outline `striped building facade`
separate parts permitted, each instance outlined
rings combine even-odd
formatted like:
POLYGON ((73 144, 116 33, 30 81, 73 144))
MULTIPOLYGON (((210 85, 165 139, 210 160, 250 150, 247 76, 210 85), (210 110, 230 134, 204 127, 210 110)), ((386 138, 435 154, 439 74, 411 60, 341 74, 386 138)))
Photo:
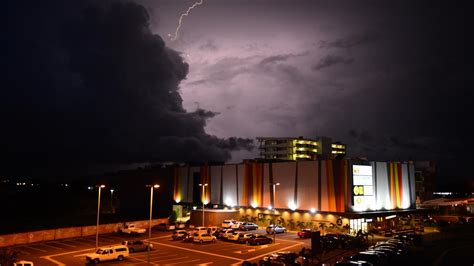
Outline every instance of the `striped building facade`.
POLYGON ((208 165, 198 167, 192 166, 186 166, 176 167, 174 171, 174 198, 177 203, 199 203, 225 205, 230 207, 269 208, 336 213, 405 209, 415 208, 414 167, 413 163, 391 162, 372 162, 364 166, 355 165, 349 160, 318 160, 316 161, 277 162, 268 163, 250 162, 240 164, 208 165), (203 197, 199 183, 208 184, 203 197))

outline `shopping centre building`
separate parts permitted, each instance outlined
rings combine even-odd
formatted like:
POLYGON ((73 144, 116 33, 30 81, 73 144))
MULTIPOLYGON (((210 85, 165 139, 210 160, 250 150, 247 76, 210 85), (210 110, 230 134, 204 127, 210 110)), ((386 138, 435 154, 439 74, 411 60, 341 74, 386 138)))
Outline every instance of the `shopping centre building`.
POLYGON ((174 175, 174 199, 176 203, 198 206, 203 203, 210 209, 234 210, 240 216, 258 217, 259 221, 264 217, 282 218, 287 221, 319 224, 324 223, 343 227, 349 225, 352 231, 365 230, 372 226, 393 226, 394 217, 408 216, 415 211, 415 170, 412 162, 376 162, 345 160, 320 160, 281 162, 249 161, 239 164, 192 166, 186 165, 175 168, 174 175))

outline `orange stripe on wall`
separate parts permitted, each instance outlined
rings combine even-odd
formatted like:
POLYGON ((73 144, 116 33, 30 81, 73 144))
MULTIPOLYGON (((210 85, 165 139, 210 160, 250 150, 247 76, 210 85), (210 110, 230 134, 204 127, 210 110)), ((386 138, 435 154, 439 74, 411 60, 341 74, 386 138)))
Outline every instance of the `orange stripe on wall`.
POLYGON ((397 207, 398 207, 402 208, 403 198, 403 186, 402 181, 403 183, 402 172, 402 167, 401 163, 397 163, 398 173, 398 189, 399 193, 398 195, 399 199, 399 203, 397 207))
POLYGON ((328 195, 329 207, 329 211, 336 211, 336 204, 334 186, 334 176, 332 160, 326 160, 327 174, 327 183, 328 195))
POLYGON ((394 167, 393 163, 389 163, 389 169, 390 187, 390 199, 392 208, 395 208, 396 204, 395 188, 394 171, 394 167))
POLYGON ((339 189, 338 188, 337 203, 337 211, 340 212, 345 212, 345 199, 347 183, 347 164, 345 160, 340 160, 342 161, 338 161, 339 173, 338 181, 339 181, 338 185, 339 189))

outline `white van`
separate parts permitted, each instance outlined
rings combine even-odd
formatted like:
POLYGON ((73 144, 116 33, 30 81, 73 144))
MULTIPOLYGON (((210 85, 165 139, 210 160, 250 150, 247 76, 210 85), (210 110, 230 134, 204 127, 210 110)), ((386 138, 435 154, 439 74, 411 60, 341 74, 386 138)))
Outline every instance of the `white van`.
POLYGON ((113 245, 115 246, 102 247, 97 249, 96 253, 92 253, 86 254, 86 263, 99 263, 100 261, 117 260, 121 261, 122 260, 129 256, 129 252, 128 248, 124 245, 113 245))

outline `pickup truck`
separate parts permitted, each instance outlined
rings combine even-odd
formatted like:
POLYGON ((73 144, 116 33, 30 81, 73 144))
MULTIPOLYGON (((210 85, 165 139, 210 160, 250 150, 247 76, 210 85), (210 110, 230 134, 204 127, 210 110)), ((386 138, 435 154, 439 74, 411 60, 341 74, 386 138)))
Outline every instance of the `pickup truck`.
POLYGON ((130 253, 141 251, 147 251, 149 246, 150 251, 151 250, 153 249, 153 244, 149 244, 148 242, 140 240, 136 240, 138 241, 123 241, 122 244, 123 245, 128 247, 130 253))
POLYGON ((142 234, 146 233, 146 229, 142 228, 139 228, 134 225, 136 224, 129 224, 127 225, 126 225, 120 229, 120 232, 126 234, 133 235, 142 234))

